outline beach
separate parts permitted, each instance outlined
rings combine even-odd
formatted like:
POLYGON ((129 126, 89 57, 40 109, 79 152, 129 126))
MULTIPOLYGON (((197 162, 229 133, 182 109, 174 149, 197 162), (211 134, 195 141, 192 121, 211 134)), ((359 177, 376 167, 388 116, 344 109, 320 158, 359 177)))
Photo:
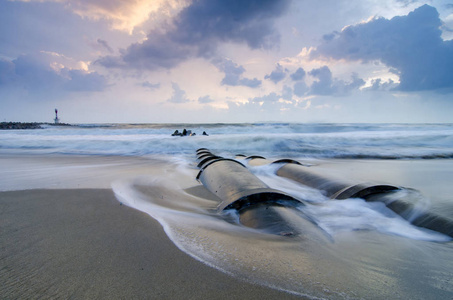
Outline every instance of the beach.
POLYGON ((192 258, 178 249, 167 237, 159 223, 147 215, 119 203, 109 189, 62 189, 60 190, 33 190, 6 192, 0 192, 1 230, 2 241, 1 250, 0 294, 3 299, 28 298, 141 299, 147 298, 172 299, 198 299, 202 298, 221 299, 264 299, 268 298, 295 299, 293 295, 257 285, 250 284, 218 271, 192 258))
POLYGON ((179 299, 213 298, 218 299, 262 299, 267 297, 286 299, 297 298, 291 294, 240 280, 199 262, 177 248, 168 238, 160 224, 148 215, 124 205, 117 199, 109 186, 112 180, 145 174, 150 175, 164 172, 163 163, 156 160, 144 160, 140 158, 68 156, 56 155, 19 155, 1 154, 0 159, 1 170, 0 203, 1 252, 0 293, 3 298, 83 298, 136 299, 140 298, 179 299), (46 189, 36 189, 14 190, 39 186, 46 189))
MULTIPOLYGON (((245 226, 237 222, 237 211, 218 211, 219 199, 195 179, 199 171, 195 154, 197 147, 213 145, 212 152, 233 159, 237 153, 266 156, 270 160, 290 157, 321 174, 354 182, 373 182, 390 184, 401 188, 398 197, 405 193, 421 204, 420 208, 450 218, 453 213, 451 200, 453 159, 423 159, 427 148, 388 147, 390 139, 386 135, 371 148, 361 148, 354 132, 340 133, 341 139, 329 132, 320 134, 315 138, 326 146, 323 156, 288 156, 288 151, 274 152, 275 146, 283 147, 282 142, 292 143, 301 141, 309 149, 313 133, 295 134, 277 133, 266 139, 255 133, 246 148, 236 149, 251 133, 242 135, 225 133, 206 137, 167 137, 159 127, 159 134, 149 136, 148 129, 114 129, 96 128, 51 128, 42 130, 7 132, 0 136, 3 146, 0 150, 0 226, 2 239, 0 246, 0 293, 3 298, 72 298, 245 299, 447 299, 453 295, 452 279, 453 244, 448 236, 417 227, 386 208, 383 203, 369 203, 361 199, 330 200, 321 190, 308 187, 276 175, 273 165, 252 166, 244 159, 238 160, 252 173, 268 185, 302 201, 299 208, 285 211, 284 219, 297 229, 298 235, 291 237, 277 235, 245 226), (384 156, 371 159, 343 157, 346 150, 353 149, 358 157, 379 152, 380 147, 384 156), (416 158, 385 159, 399 152, 416 158), (158 153, 143 153, 144 146, 158 153), (332 153, 338 153, 338 158, 328 157, 332 153), (123 149, 124 155, 115 154, 123 149)), ((429 150, 440 158, 449 146, 444 144, 446 133, 441 132, 440 145, 429 150)), ((436 132, 421 138, 431 140, 440 133, 436 132)), ((370 130, 370 141, 375 141, 377 134, 370 130)), ((404 131, 409 142, 415 133, 404 131)), ((322 153, 314 149, 311 154, 322 153)))

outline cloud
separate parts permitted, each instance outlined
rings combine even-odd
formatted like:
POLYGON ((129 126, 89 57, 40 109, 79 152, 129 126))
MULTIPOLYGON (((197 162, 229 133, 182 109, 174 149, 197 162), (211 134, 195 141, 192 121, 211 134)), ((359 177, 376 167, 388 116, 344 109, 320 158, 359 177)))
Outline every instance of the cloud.
POLYGON ((188 44, 180 43, 163 34, 157 34, 153 35, 149 35, 146 41, 142 43, 135 43, 129 46, 126 50, 122 50, 122 56, 106 56, 99 58, 96 62, 108 68, 129 68, 155 70, 160 68, 169 69, 192 57, 197 56, 197 46, 193 46, 188 44))
POLYGON ((282 96, 275 93, 276 92, 271 92, 270 94, 259 97, 255 97, 248 100, 251 102, 254 103, 273 103, 278 102, 281 97, 282 96))
POLYGON ((260 86, 261 84, 261 80, 259 80, 256 78, 251 79, 247 78, 243 78, 239 80, 239 85, 246 86, 251 88, 255 88, 260 86))
POLYGON ((364 79, 359 78, 357 74, 353 73, 351 82, 345 82, 342 80, 334 79, 330 70, 327 66, 323 66, 323 67, 316 69, 311 70, 308 74, 318 79, 314 81, 310 87, 309 94, 314 95, 344 95, 363 86, 365 83, 364 79))
POLYGON ((111 48, 107 42, 107 41, 101 39, 97 39, 97 43, 100 45, 109 52, 112 53, 114 52, 112 48, 111 48))
POLYGON ((222 58, 212 59, 212 62, 219 70, 225 74, 225 76, 221 82, 222 85, 237 86, 246 86, 251 88, 255 88, 260 86, 262 82, 256 78, 251 79, 242 77, 242 74, 246 71, 243 67, 238 65, 229 59, 222 58))
POLYGON ((157 89, 160 87, 160 83, 151 83, 148 81, 146 81, 139 84, 143 87, 148 88, 152 90, 157 89))
POLYGON ((371 80, 371 86, 367 88, 367 90, 376 91, 388 91, 394 89, 399 85, 396 83, 391 79, 385 82, 380 78, 378 78, 376 79, 371 80))
POLYGON ((167 102, 175 103, 179 104, 184 103, 192 101, 191 100, 187 98, 186 93, 185 91, 181 89, 177 83, 172 82, 173 93, 171 98, 168 99, 167 102))
POLYGON ((287 86, 284 86, 280 94, 275 92, 270 93, 259 97, 249 98, 246 104, 250 107, 255 107, 256 109, 272 111, 273 110, 278 111, 287 109, 295 107, 297 103, 293 98, 293 92, 291 88, 287 86))
POLYGON ((303 68, 299 67, 294 73, 290 75, 290 76, 293 81, 298 81, 303 80, 306 74, 305 70, 303 68))
POLYGON ((311 70, 308 74, 314 77, 319 80, 314 81, 311 86, 310 91, 311 94, 320 95, 326 95, 333 94, 334 90, 333 89, 333 83, 332 74, 330 70, 327 66, 323 66, 323 67, 316 69, 311 70))
POLYGON ((309 89, 304 81, 300 81, 295 83, 293 88, 293 92, 296 96, 303 97, 309 90, 309 89))
POLYGON ((265 76, 265 79, 269 79, 270 80, 276 84, 280 81, 284 79, 286 76, 286 72, 289 70, 283 69, 283 67, 279 64, 278 63, 275 70, 271 72, 271 74, 265 76))
POLYGON ((32 93, 45 93, 71 91, 103 91, 107 86, 107 79, 102 75, 96 72, 89 72, 85 70, 68 68, 49 59, 49 56, 45 54, 39 54, 35 55, 22 55, 12 61, 3 59, 0 60, 0 88, 6 87, 6 83, 11 88, 22 89, 32 93))
POLYGON ((198 98, 198 102, 202 104, 205 104, 214 102, 214 100, 209 97, 211 96, 207 95, 206 96, 200 97, 198 98))
POLYGON ((282 99, 290 101, 292 101, 293 94, 293 90, 289 87, 285 85, 282 90, 282 99))
POLYGON ((41 59, 46 57, 43 55, 37 55, 33 56, 29 55, 20 55, 19 57, 11 61, 14 67, 14 72, 9 74, 10 76, 10 81, 17 86, 21 86, 27 90, 46 90, 58 88, 64 83, 65 79, 50 67, 50 62, 41 59))
POLYGON ((151 13, 159 12, 163 13, 176 6, 175 1, 157 0, 150 1, 146 0, 123 1, 121 0, 18 0, 24 2, 57 2, 64 3, 65 7, 83 18, 87 18, 93 20, 104 20, 108 21, 113 29, 125 31, 131 33, 133 29, 146 21, 151 13), (163 5, 167 9, 161 9, 163 5))
POLYGON ((69 80, 66 80, 64 84, 64 89, 71 91, 103 91, 107 85, 105 77, 95 72, 90 73, 80 70, 65 70, 66 75, 69 80))
POLYGON ((311 54, 311 58, 315 59, 321 57, 368 62, 378 60, 396 70, 400 79, 399 90, 406 91, 432 90, 453 87, 453 40, 445 41, 440 37, 442 33, 440 29, 442 23, 436 9, 428 5, 424 5, 405 16, 398 16, 391 19, 375 18, 366 23, 346 27, 340 33, 334 33, 332 37, 324 38, 323 42, 311 54))
POLYGON ((290 86, 284 86, 280 92, 271 92, 268 94, 262 95, 257 97, 249 98, 244 102, 238 102, 228 101, 227 104, 229 113, 234 116, 243 115, 248 121, 259 120, 289 120, 288 116, 293 120, 300 120, 299 112, 303 112, 310 108, 311 104, 310 100, 293 99, 293 92, 290 86))
POLYGON ((198 0, 181 10, 179 14, 174 18, 174 22, 158 30, 154 30, 148 34, 145 41, 132 44, 118 57, 107 56, 100 58, 97 62, 107 67, 148 69, 153 70, 160 68, 172 68, 186 60, 195 57, 212 58, 216 53, 218 44, 223 42, 244 43, 253 49, 268 49, 278 44, 280 36, 274 27, 274 20, 285 12, 290 0, 232 0, 228 1, 220 0, 198 0))

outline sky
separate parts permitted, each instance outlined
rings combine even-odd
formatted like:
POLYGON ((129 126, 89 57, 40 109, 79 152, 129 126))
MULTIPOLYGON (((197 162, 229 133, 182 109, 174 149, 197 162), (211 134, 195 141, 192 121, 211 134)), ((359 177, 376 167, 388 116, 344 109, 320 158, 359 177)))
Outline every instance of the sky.
POLYGON ((176 0, 0 0, 0 121, 53 122, 55 108, 62 123, 193 123, 281 122, 406 123, 453 123, 453 0, 176 0))

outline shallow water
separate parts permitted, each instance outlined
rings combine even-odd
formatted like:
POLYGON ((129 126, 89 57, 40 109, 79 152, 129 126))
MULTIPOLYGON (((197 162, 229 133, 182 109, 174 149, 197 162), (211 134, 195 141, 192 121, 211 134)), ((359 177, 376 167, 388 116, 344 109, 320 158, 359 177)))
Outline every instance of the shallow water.
POLYGON ((126 204, 149 214, 162 224, 167 234, 179 248, 195 258, 213 267, 242 279, 313 298, 348 299, 362 298, 385 299, 393 298, 414 299, 433 299, 448 298, 453 295, 452 275, 453 245, 448 237, 413 226, 380 203, 368 203, 360 199, 337 201, 327 199, 320 191, 304 187, 274 175, 271 168, 262 167, 250 169, 271 187, 279 188, 302 200, 306 203, 295 209, 282 209, 281 213, 285 219, 298 229, 299 235, 294 237, 279 236, 243 226, 237 222, 237 215, 233 210, 223 214, 217 212, 218 199, 193 180, 197 171, 192 163, 180 161, 179 167, 168 170, 165 177, 147 176, 113 182, 112 186, 119 200, 126 204))

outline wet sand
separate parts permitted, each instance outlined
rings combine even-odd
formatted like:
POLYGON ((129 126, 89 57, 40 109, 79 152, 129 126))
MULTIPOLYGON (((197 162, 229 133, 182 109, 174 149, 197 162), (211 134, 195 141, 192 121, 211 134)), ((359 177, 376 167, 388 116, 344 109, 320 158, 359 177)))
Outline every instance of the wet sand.
POLYGON ((238 280, 217 270, 197 261, 181 251, 169 240, 159 223, 147 215, 119 203, 110 189, 56 189, 46 190, 9 191, 0 193, 0 296, 5 299, 50 298, 103 299, 135 299, 139 298, 182 299, 301 299, 290 294, 238 280))
MULTIPOLYGON (((175 299, 295 299, 300 297, 236 278, 198 261, 176 247, 156 220, 142 212, 120 204, 111 188, 112 182, 143 176, 150 178, 166 178, 183 190, 200 184, 195 181, 198 168, 189 166, 180 172, 173 172, 179 165, 157 157, 149 158, 135 157, 9 154, 0 152, 0 298, 10 299, 49 298, 84 298, 131 299, 142 298, 175 299)), ((419 292, 414 268, 423 265, 428 271, 421 271, 431 284, 422 285, 420 289, 430 288, 432 300, 451 295, 451 243, 441 244, 407 240, 371 232, 358 232, 350 240, 347 233, 336 237, 335 243, 328 244, 327 254, 311 256, 314 268, 310 275, 316 283, 327 284, 332 288, 351 290, 365 298, 386 298, 390 294, 414 297, 419 292), (367 272, 354 276, 345 275, 344 260, 347 267, 367 272), (415 264, 410 260, 399 261, 400 255, 423 258, 415 264), (342 253, 337 260, 330 252, 342 253), (390 283, 379 279, 382 274, 390 283), (391 280, 399 281, 394 286, 391 280), (339 266, 329 265, 331 261, 339 266), (369 267, 376 265, 382 269, 369 267)), ((333 176, 343 176, 360 180, 380 181, 420 190, 445 212, 451 205, 453 160, 388 161, 346 160, 316 161, 316 168, 333 176)), ((265 252, 254 244, 249 253, 265 252)), ((298 278, 294 274, 303 291, 307 288, 298 278)), ((422 293, 419 298, 427 299, 427 293, 422 293)), ((300 250, 304 254, 307 250, 305 245, 300 250)), ((302 260, 300 269, 306 271, 302 260)))

